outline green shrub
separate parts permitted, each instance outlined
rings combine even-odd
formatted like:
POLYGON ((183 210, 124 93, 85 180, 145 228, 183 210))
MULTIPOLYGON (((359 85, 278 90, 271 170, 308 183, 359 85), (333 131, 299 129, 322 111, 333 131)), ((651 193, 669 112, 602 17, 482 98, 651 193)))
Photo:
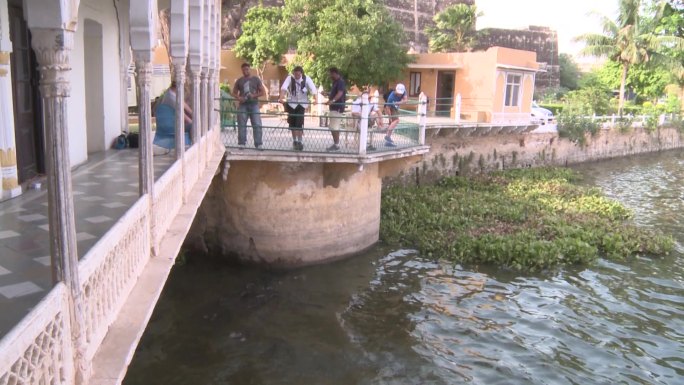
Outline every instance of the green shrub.
POLYGON ((586 145, 586 134, 589 133, 595 135, 599 129, 599 124, 588 117, 573 113, 569 110, 566 110, 558 116, 558 126, 557 126, 559 137, 567 138, 582 147, 586 145))

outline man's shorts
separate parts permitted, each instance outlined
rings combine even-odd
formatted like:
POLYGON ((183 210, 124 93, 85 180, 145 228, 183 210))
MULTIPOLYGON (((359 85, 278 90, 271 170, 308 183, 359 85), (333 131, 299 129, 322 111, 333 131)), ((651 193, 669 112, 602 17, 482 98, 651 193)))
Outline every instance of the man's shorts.
POLYGON ((343 115, 342 113, 335 111, 329 111, 329 129, 332 131, 339 131, 341 126, 341 123, 343 115))

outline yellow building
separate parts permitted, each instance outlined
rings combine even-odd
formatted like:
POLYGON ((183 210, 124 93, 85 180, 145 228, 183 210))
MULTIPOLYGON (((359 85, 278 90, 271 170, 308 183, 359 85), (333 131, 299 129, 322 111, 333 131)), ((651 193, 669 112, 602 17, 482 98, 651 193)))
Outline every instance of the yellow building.
POLYGON ((500 47, 492 47, 485 51, 457 53, 427 53, 413 55, 414 61, 409 65, 401 82, 405 84, 411 98, 418 97, 422 91, 429 99, 429 110, 438 116, 454 117, 458 94, 461 100, 460 118, 467 121, 499 123, 522 123, 529 120, 534 89, 535 74, 541 70, 536 60, 536 53, 500 47))

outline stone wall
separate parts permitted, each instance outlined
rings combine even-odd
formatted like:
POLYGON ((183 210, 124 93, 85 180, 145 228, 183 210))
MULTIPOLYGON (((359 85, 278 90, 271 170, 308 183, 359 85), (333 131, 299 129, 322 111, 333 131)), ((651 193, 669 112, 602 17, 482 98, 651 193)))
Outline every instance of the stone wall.
POLYGON ((454 128, 428 129, 425 140, 432 150, 418 163, 408 166, 396 177, 386 177, 382 184, 418 184, 434 182, 444 176, 470 174, 512 168, 547 166, 564 166, 570 164, 672 149, 684 147, 684 141, 681 132, 673 128, 662 128, 653 133, 649 133, 640 128, 629 134, 622 134, 614 130, 601 130, 595 137, 588 136, 587 146, 582 147, 564 138, 559 138, 558 133, 530 133, 499 135, 478 135, 477 131, 467 136, 456 134, 454 128))
POLYGON ((385 0, 385 4, 390 12, 397 21, 402 24, 406 33, 405 43, 407 47, 412 46, 416 52, 427 52, 428 43, 428 39, 424 32, 426 27, 433 24, 432 18, 448 6, 461 3, 471 5, 475 3, 475 0, 385 0))
POLYGON ((545 63, 546 72, 537 73, 535 83, 535 89, 542 90, 551 87, 558 87, 560 84, 560 69, 558 59, 558 39, 556 31, 550 29, 546 27, 539 27, 531 26, 527 29, 523 30, 518 30, 491 28, 484 29, 479 31, 478 40, 476 50, 485 50, 490 47, 497 46, 536 52, 537 54, 537 62, 545 63))

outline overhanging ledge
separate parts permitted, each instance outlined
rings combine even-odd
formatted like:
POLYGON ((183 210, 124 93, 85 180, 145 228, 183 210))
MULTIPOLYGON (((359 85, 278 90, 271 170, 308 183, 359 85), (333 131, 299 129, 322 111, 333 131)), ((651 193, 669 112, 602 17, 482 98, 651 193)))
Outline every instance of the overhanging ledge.
POLYGON ((390 151, 378 152, 374 152, 363 155, 339 153, 314 153, 298 152, 276 151, 248 149, 242 150, 231 148, 226 148, 226 161, 254 161, 277 162, 330 163, 371 164, 389 160, 409 157, 428 153, 431 147, 425 145, 412 147, 390 151))

